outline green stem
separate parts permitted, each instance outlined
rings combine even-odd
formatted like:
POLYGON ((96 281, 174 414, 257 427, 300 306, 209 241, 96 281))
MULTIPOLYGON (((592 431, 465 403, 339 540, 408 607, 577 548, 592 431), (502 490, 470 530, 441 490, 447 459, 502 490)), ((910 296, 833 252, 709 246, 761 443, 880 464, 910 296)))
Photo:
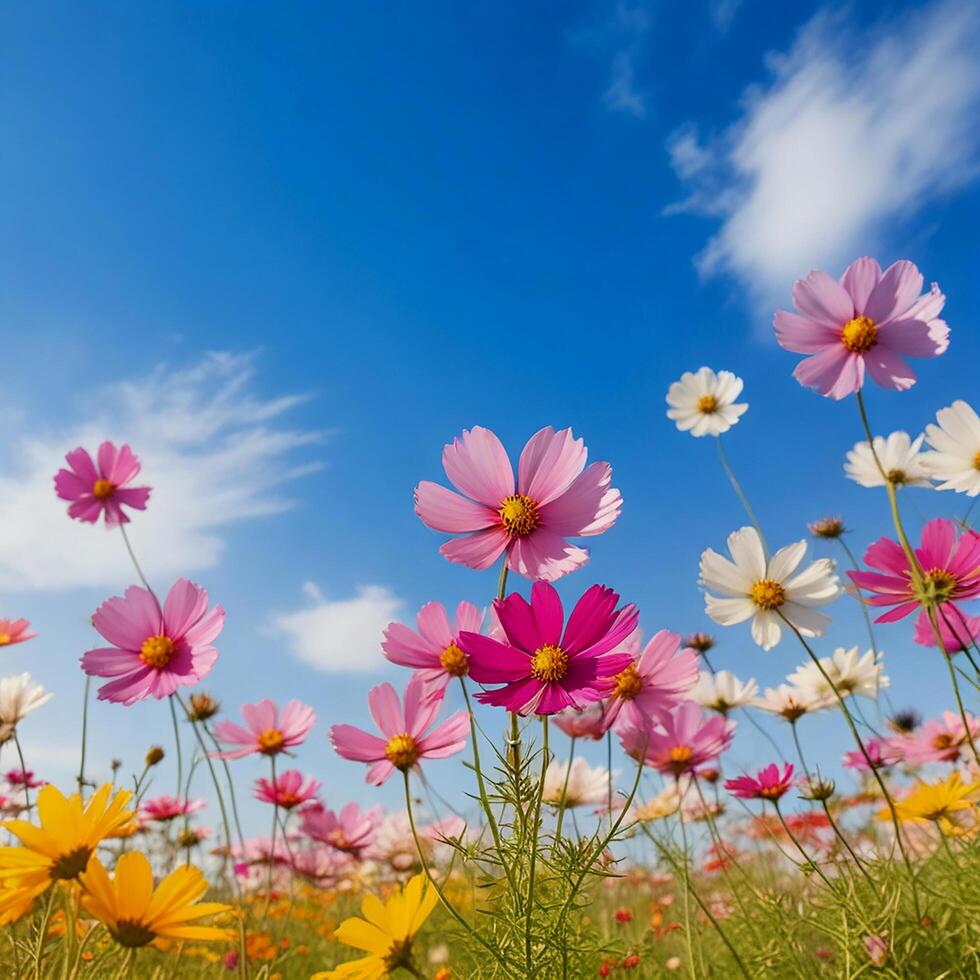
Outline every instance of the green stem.
POLYGON ((559 804, 555 836, 556 840, 560 839, 562 829, 564 814, 566 809, 567 791, 575 752, 575 748, 577 739, 573 736, 570 741, 570 747, 569 758, 559 804))
POLYGON ((818 865, 815 860, 811 859, 800 843, 790 829, 783 816, 777 800, 771 800, 771 801, 780 822, 785 832, 800 853, 807 865, 813 868, 826 885, 833 895, 836 893, 832 884, 818 865))
POLYGON ((177 792, 176 794, 179 800, 182 791, 183 783, 183 765, 181 743, 174 699, 172 694, 168 699, 172 720, 175 741, 176 753, 177 775, 177 792))
POLYGON ((80 765, 77 780, 80 795, 84 803, 86 782, 85 773, 86 751, 87 743, 88 709, 90 696, 91 676, 86 674, 84 685, 81 740, 80 755, 80 765))
POLYGON ((950 655, 947 651, 939 628, 934 605, 930 604, 927 608, 927 613, 937 644, 943 655, 948 668, 960 717, 963 724, 966 737, 976 762, 980 765, 980 757, 972 733, 970 723, 965 710, 961 696, 954 666, 950 655))
POLYGON ((535 803, 535 816, 530 828, 532 834, 525 925, 525 958, 529 978, 534 976, 534 970, 532 955, 532 936, 535 876, 543 793, 548 763, 549 749, 549 734, 548 717, 542 716, 542 762, 539 785, 535 803))
POLYGON ((698 975, 695 968, 693 950, 692 923, 690 912, 690 894, 692 890, 690 878, 688 841, 683 814, 683 806, 681 805, 677 812, 681 833, 683 851, 682 855, 684 894, 684 922, 685 942, 691 980, 697 980, 698 975))
MULTIPOLYGON (((237 802, 231 772, 226 759, 220 758, 222 764, 229 790, 229 798, 239 844, 243 851, 245 844, 237 807, 237 802)), ((221 748, 212 730, 207 726, 206 722, 202 722, 202 726, 214 748, 215 754, 220 755, 221 748)))
POLYGON ((840 829, 833 817, 826 799, 820 799, 821 805, 835 834, 868 882, 875 889, 875 883, 840 829))
POLYGON ((755 514, 730 465, 723 447, 721 436, 715 437, 721 464, 742 506, 759 536, 767 559, 770 553, 761 525, 755 514))
MULTIPOLYGON (((275 850, 278 821, 278 796, 273 804, 273 817, 270 838, 269 866, 267 880, 267 891, 266 900, 262 917, 262 922, 266 921, 271 906, 273 878, 275 863, 275 850)), ((276 783, 276 773, 275 754, 269 756, 270 760, 271 782, 275 792, 276 783)))
POLYGON ((803 752, 797 729, 797 719, 792 719, 790 723, 793 739, 802 768, 807 778, 808 783, 812 784, 813 780, 803 752))
POLYGON ((19 760, 22 774, 24 780, 23 785, 26 812, 29 817, 32 806, 30 796, 28 783, 29 779, 27 772, 25 761, 19 737, 15 727, 13 737, 19 760))

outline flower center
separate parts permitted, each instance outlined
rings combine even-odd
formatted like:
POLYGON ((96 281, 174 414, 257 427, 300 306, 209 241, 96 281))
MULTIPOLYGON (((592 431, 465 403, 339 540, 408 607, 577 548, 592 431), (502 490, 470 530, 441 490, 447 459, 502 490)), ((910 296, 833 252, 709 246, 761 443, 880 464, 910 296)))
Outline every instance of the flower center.
POLYGON ((299 795, 287 790, 282 790, 277 794, 279 806, 285 809, 291 809, 298 805, 301 801, 299 795))
POLYGON ((777 784, 772 786, 765 786, 760 789, 760 797, 767 799, 777 799, 781 797, 784 791, 781 785, 777 784))
POLYGON ((955 744, 953 737, 950 733, 940 733, 932 740, 932 746, 936 749, 943 750, 951 748, 955 744))
POLYGON ((408 938, 403 940, 394 940, 384 960, 387 973, 393 972, 399 968, 405 966, 411 962, 411 942, 408 938))
POLYGON ((414 738, 405 732, 391 738, 385 749, 385 755, 392 765, 403 771, 409 769, 418 759, 418 749, 414 738))
POLYGON ((707 394, 700 397, 697 404, 698 411, 704 414, 711 414, 715 413, 718 407, 718 402, 716 396, 707 394))
POLYGON ((466 655, 453 640, 440 656, 440 661, 441 665, 450 676, 455 677, 465 676, 468 672, 468 659, 466 655))
POLYGON ((889 483, 893 485, 903 485, 907 480, 907 476, 903 470, 899 469, 892 469, 887 472, 886 477, 889 483))
POLYGON ((92 492, 95 497, 100 500, 105 500, 113 494, 115 487, 111 482, 105 479, 99 479, 93 484, 92 492))
POLYGON ((68 880, 76 878, 86 867, 92 852, 90 848, 83 846, 60 856, 53 861, 49 870, 49 877, 54 880, 68 880))
POLYGON ((11 637, 9 633, 0 633, 0 646, 8 645, 11 641, 11 637))
POLYGON ((623 700, 632 700, 643 690, 643 681, 636 668, 635 664, 630 664, 615 677, 615 684, 612 695, 623 700))
POLYGON ((978 451, 974 458, 974 468, 980 471, 980 451, 978 451))
POLYGON ((869 351, 877 342, 878 329, 869 317, 862 315, 850 320, 843 326, 840 337, 842 343, 850 352, 861 353, 869 351))
POLYGON ((938 602, 944 602, 950 599, 957 585, 957 580, 948 570, 939 568, 932 568, 925 575, 926 599, 938 602))
POLYGON ((524 537, 532 533, 538 525, 540 518, 537 505, 530 497, 522 494, 515 494, 505 497, 499 510, 500 517, 506 532, 515 537, 524 537))
POLYGON ((667 759, 669 768, 676 774, 682 774, 688 767, 688 765, 694 753, 692 747, 685 745, 675 745, 669 751, 667 759))
POLYGON ((531 676, 538 680, 548 683, 559 681, 566 676, 568 669, 568 655, 558 646, 551 644, 546 644, 536 650, 531 660, 531 676))
POLYGON ((128 920, 119 920, 110 930, 115 940, 121 945, 128 948, 142 947, 150 943, 155 937, 155 933, 140 922, 128 920))
POLYGON ((275 729, 268 729, 261 732, 257 737, 257 742, 260 752, 269 755, 273 755, 281 751, 284 744, 285 739, 281 730, 275 729))
POLYGON ((751 587, 750 598, 757 607, 764 610, 774 610, 783 605, 786 600, 785 591, 780 583, 772 579, 763 579, 755 582, 751 587))
POLYGON ((170 661, 174 652, 174 643, 167 635, 159 634, 147 638, 142 644, 140 652, 140 658, 146 665, 158 670, 164 669, 170 661))

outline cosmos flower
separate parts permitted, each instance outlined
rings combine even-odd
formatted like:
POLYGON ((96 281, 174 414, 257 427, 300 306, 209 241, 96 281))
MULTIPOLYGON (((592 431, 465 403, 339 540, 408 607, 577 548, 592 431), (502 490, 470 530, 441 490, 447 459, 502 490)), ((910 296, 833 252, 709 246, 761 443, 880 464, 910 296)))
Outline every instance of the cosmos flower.
POLYGON ((749 405, 735 403, 743 388, 743 380, 731 372, 723 370, 716 373, 708 367, 702 367, 696 372, 685 372, 680 379, 670 385, 666 399, 669 406, 667 416, 674 421, 679 431, 690 431, 693 436, 700 437, 707 435, 717 436, 730 429, 747 409, 749 405))
MULTIPOLYGON (((890 679, 882 673, 881 652, 870 650, 861 655, 858 645, 848 649, 838 646, 830 657, 820 658, 820 664, 841 697, 860 696, 876 699, 879 689, 890 687, 890 679)), ((835 693, 814 662, 808 660, 787 677, 789 682, 806 695, 815 704, 826 706, 836 703, 835 693)))
POLYGON ((634 808, 631 813, 631 817, 638 822, 649 822, 665 818, 674 814, 681 808, 681 795, 678 785, 675 781, 669 784, 650 800, 634 808))
POLYGON ((920 451, 924 437, 920 435, 913 440, 905 431, 895 431, 886 438, 874 436, 874 454, 867 440, 858 442, 847 454, 844 470, 847 477, 862 486, 870 488, 885 486, 885 480, 875 459, 876 454, 889 483, 896 487, 906 486, 931 487, 930 476, 925 464, 925 455, 920 451))
POLYGON ((209 611, 207 591, 185 579, 180 579, 171 587, 161 609, 155 597, 146 589, 131 585, 122 597, 113 597, 103 602, 92 618, 93 626, 111 646, 89 650, 80 660, 85 674, 112 679, 99 688, 98 699, 129 705, 151 696, 158 699, 171 695, 181 686, 193 685, 209 673, 218 657, 218 650, 212 645, 224 626, 224 611, 220 605, 209 611))
POLYGON ((4 777, 7 783, 12 787, 24 787, 28 789, 32 789, 47 785, 47 781, 36 778, 34 771, 28 770, 15 769, 7 772, 4 777))
POLYGON ((781 684, 776 689, 766 687, 764 697, 755 699, 754 706, 778 716, 789 722, 794 722, 805 714, 825 706, 823 699, 815 698, 812 693, 806 692, 791 684, 781 684))
POLYGON ((311 777, 304 780, 303 774, 297 770, 288 770, 276 775, 275 781, 263 777, 256 780, 254 787, 255 799, 275 805, 286 810, 291 810, 300 805, 315 799, 321 785, 319 781, 311 777))
POLYGON ((458 604, 454 622, 450 623, 445 607, 441 603, 433 601, 428 603, 419 610, 416 620, 417 632, 400 623, 391 623, 385 628, 382 648, 388 660, 402 666, 416 668, 416 674, 425 684, 428 692, 441 693, 453 678, 466 676, 468 672, 468 658, 458 645, 459 632, 466 631, 479 633, 486 614, 471 603, 463 601, 458 604))
POLYGON ((235 744, 238 748, 223 751, 215 754, 215 758, 238 759, 254 753, 274 756, 302 744, 312 729, 315 722, 315 711, 295 698, 286 703, 281 710, 268 698, 256 703, 243 705, 242 714, 246 728, 227 720, 215 726, 214 733, 219 741, 235 744))
POLYGON ((106 525, 110 527, 129 522, 129 518, 123 510, 124 506, 144 511, 151 492, 150 488, 128 486, 140 472, 140 463, 127 444, 117 450, 113 443, 106 441, 98 449, 96 465, 85 448, 78 447, 65 455, 70 469, 60 469, 54 478, 55 490, 58 497, 71 503, 68 509, 69 517, 94 524, 104 513, 106 525))
POLYGON ((904 361, 904 357, 935 357, 948 349, 949 327, 939 317, 946 299, 934 283, 929 294, 920 296, 923 280, 914 263, 904 260, 893 263, 883 274, 876 260, 865 257, 852 263, 838 282, 824 272, 814 271, 794 285, 793 298, 797 313, 778 310, 773 318, 777 339, 784 349, 807 356, 792 372, 799 383, 837 400, 862 389, 866 372, 882 387, 905 391, 915 383, 915 374, 904 361))
MULTIPOLYGON (((955 603, 947 603, 937 608, 937 621, 943 646, 947 653, 956 653, 972 646, 980 635, 980 616, 972 616, 965 614, 955 603)), ((920 614, 916 620, 914 630, 914 641, 920 645, 933 647, 937 645, 936 635, 927 615, 920 614)))
MULTIPOLYGON (((920 765, 932 763, 956 763, 963 757, 968 741, 966 728, 960 715, 956 712, 944 711, 940 719, 928 720, 912 732, 895 742, 900 745, 906 761, 912 765, 920 765)), ((980 719, 967 712, 966 716, 974 742, 980 739, 980 719)))
POLYGON ((552 759, 545 771, 545 775, 542 796, 544 802, 557 806, 561 805, 563 797, 565 806, 571 808, 586 805, 606 804, 610 792, 611 776, 608 770, 600 766, 591 767, 585 759, 579 757, 570 763, 552 759))
POLYGON ((933 451, 924 454, 923 463, 934 480, 942 481, 937 489, 962 492, 973 498, 980 493, 980 418, 972 407, 964 401, 956 400, 951 406, 941 409, 937 414, 937 425, 929 424, 926 428, 926 440, 933 451))
POLYGON ((734 737, 735 723, 717 715, 706 719, 703 710, 692 701, 684 701, 675 707, 661 727, 652 731, 632 728, 620 733, 621 742, 626 753, 663 773, 672 773, 675 777, 696 772, 698 768, 715 760, 729 747, 734 737))
POLYGON ((840 517, 826 517, 807 525, 811 533, 815 538, 829 540, 837 539, 847 532, 845 525, 840 517))
POLYGON ((27 716, 48 702, 54 696, 40 684, 32 682, 31 675, 27 672, 0 678, 0 724, 16 726, 27 716))
POLYGON ((752 704, 758 692, 758 683, 753 679, 743 682, 726 669, 713 674, 709 671, 701 671, 696 684, 689 694, 690 699, 701 705, 724 715, 734 709, 752 704))
POLYGON ((868 956, 874 966, 881 967, 885 965, 890 955, 890 947, 886 936, 876 935, 866 935, 861 938, 868 956))
POLYGON ((859 771, 867 771, 871 768, 878 770, 888 768, 902 761, 903 753, 896 739, 872 737, 864 740, 864 746, 867 753, 867 759, 864 753, 859 750, 853 750, 845 752, 843 758, 843 766, 859 771))
POLYGON ((755 777, 745 775, 725 781, 725 788, 736 797, 743 799, 759 799, 777 801, 792 787, 794 766, 786 762, 781 773, 778 764, 772 763, 758 772, 755 777))
POLYGON ((388 682, 372 688, 368 695, 369 710, 383 738, 346 724, 333 725, 330 730, 330 740, 335 750, 341 757, 354 761, 372 763, 366 775, 366 781, 375 785, 383 784, 396 770, 406 772, 416 766, 420 760, 447 758, 465 748, 470 725, 468 712, 460 711, 429 731, 442 705, 442 698, 428 696, 421 678, 413 677, 406 687, 402 705, 394 688, 388 682))
POLYGON ((601 700, 589 703, 582 708, 567 708, 552 716, 553 723, 570 738, 586 738, 594 740, 602 739, 608 728, 605 704, 601 700))
POLYGON ((199 798, 195 799, 179 799, 167 795, 163 795, 154 799, 146 800, 141 804, 140 811, 142 817, 147 820, 164 823, 169 822, 179 817, 186 817, 198 812, 205 807, 205 801, 199 798))
POLYGON ((320 805, 305 808, 301 813, 301 829, 304 834, 339 851, 359 856, 362 851, 373 843, 376 831, 382 818, 382 809, 379 805, 363 811, 355 801, 346 805, 337 813, 320 805))
POLYGON ((36 637, 36 633, 28 631, 30 624, 28 620, 24 619, 11 620, 6 618, 0 618, 0 647, 10 646, 25 642, 36 637))
POLYGON ((587 452, 583 440, 574 438, 570 429, 541 428, 527 443, 520 457, 516 487, 511 463, 497 435, 484 427, 473 427, 443 449, 443 467, 459 494, 429 481, 421 481, 415 491, 415 511, 428 528, 457 536, 439 548, 446 559, 480 570, 488 568, 504 553, 510 569, 528 578, 552 581, 586 563, 589 551, 570 544, 566 538, 600 535, 615 523, 623 503, 619 492, 610 486, 612 469, 605 461, 586 465, 587 452))
POLYGON ((504 687, 476 694, 478 700, 524 715, 553 713, 600 699, 613 686, 610 679, 633 662, 629 653, 610 653, 635 630, 638 613, 633 605, 616 608, 619 596, 610 589, 595 584, 582 595, 565 624, 563 605, 553 585, 538 581, 532 587, 530 604, 516 592, 493 604, 507 639, 503 642, 471 632, 460 633, 459 642, 470 659, 470 676, 480 684, 504 683, 504 687))
POLYGON ((806 541, 800 541, 781 549, 768 560, 758 533, 753 527, 744 527, 728 536, 728 548, 733 560, 728 559, 709 548, 702 553, 700 565, 700 584, 706 589, 720 593, 720 597, 706 593, 706 611, 711 618, 722 625, 734 625, 752 619, 752 635, 755 642, 765 650, 773 649, 781 639, 781 616, 805 636, 820 636, 829 624, 829 618, 814 608, 831 602, 839 596, 840 590, 834 562, 825 558, 816 560, 800 571, 796 571, 806 552, 806 541))

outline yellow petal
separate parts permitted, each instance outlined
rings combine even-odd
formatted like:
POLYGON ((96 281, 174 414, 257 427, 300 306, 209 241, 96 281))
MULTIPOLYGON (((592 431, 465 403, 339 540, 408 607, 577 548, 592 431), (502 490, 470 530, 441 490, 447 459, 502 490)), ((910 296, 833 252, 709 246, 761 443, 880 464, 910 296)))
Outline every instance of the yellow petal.
POLYGON ((124 853, 118 860, 115 869, 114 892, 118 918, 138 922, 145 922, 148 909, 153 891, 153 875, 149 860, 139 851, 124 853))
POLYGON ((388 954, 392 944, 392 938, 373 925, 360 918, 352 917, 342 922, 335 932, 335 938, 339 941, 382 957, 388 954))

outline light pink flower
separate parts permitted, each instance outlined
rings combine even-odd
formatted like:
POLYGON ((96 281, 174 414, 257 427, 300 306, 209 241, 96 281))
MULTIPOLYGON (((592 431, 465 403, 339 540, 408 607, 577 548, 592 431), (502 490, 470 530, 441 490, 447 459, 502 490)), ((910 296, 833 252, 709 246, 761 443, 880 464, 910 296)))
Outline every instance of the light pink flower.
POLYGON ((488 429, 476 426, 445 446, 442 459, 446 474, 459 493, 425 480, 415 489, 415 510, 425 525, 438 531, 459 536, 441 545, 440 552, 449 560, 480 570, 488 568, 505 552, 510 569, 528 578, 552 581, 586 563, 589 551, 570 544, 566 538, 598 535, 614 525, 623 503, 619 491, 610 487, 611 467, 603 461, 586 466, 587 452, 583 440, 574 438, 570 429, 541 428, 527 443, 520 457, 516 487, 511 463, 498 437, 488 429))
POLYGON ((886 936, 874 935, 864 935, 862 940, 870 960, 877 967, 881 967, 885 965, 890 955, 890 947, 886 936))
POLYGON ((36 637, 36 633, 28 632, 30 624, 28 620, 22 618, 15 620, 0 618, 0 647, 9 646, 25 642, 36 637))
POLYGON ((289 810, 315 799, 320 787, 320 782, 311 777, 304 780, 303 774, 297 770, 287 770, 277 775, 274 782, 267 778, 258 778, 254 785, 254 795, 256 799, 289 810))
POLYGON ((706 719, 701 707, 691 701, 683 701, 673 709, 670 715, 656 729, 642 728, 631 728, 619 733, 624 750, 632 757, 642 761, 663 773, 670 773, 678 777, 683 774, 696 772, 698 768, 714 761, 730 746, 734 736, 735 723, 718 714, 706 719))
MULTIPOLYGON (((937 620, 944 648, 947 653, 960 652, 975 643, 980 634, 980 616, 971 616, 966 614, 954 603, 948 603, 937 607, 937 620)), ((937 645, 935 633, 926 614, 920 614, 915 623, 914 639, 917 644, 933 647, 937 645)))
POLYGON ((189 816, 202 810, 205 806, 205 801, 201 799, 178 799, 166 794, 156 798, 144 801, 140 809, 140 815, 147 820, 157 822, 168 822, 180 817, 189 816))
POLYGON ((843 766, 858 771, 867 771, 871 768, 876 770, 888 768, 901 761, 903 757, 903 752, 897 739, 873 737, 864 740, 864 745, 871 763, 870 767, 864 754, 859 750, 846 751, 843 757, 843 766))
POLYGON ((445 758, 455 754, 465 747, 469 729, 469 717, 466 711, 457 712, 427 733, 438 713, 444 699, 428 695, 420 678, 412 677, 405 690, 403 707, 394 688, 388 682, 372 688, 368 695, 369 709, 383 739, 350 725, 340 724, 330 727, 330 738, 336 752, 343 758, 355 761, 372 763, 366 775, 366 781, 375 785, 383 784, 396 769, 407 772, 421 760, 445 758))
POLYGON ((212 644, 224 626, 224 611, 220 605, 209 611, 207 590, 185 579, 179 579, 171 588, 161 609, 155 597, 145 588, 130 586, 123 597, 112 597, 101 605, 92 618, 94 628, 113 646, 89 650, 81 658, 82 668, 87 675, 113 679, 99 689, 98 698, 128 705, 151 696, 159 699, 171 695, 180 687, 195 684, 211 671, 219 652, 212 644))
POLYGON ((743 799, 761 799, 775 801, 781 798, 792 786, 794 766, 786 762, 781 773, 778 764, 772 763, 758 772, 755 777, 745 775, 725 781, 725 788, 736 797, 743 799))
POLYGON ((315 722, 315 713, 312 708, 295 699, 288 701, 281 710, 268 698, 256 703, 243 705, 242 714, 246 727, 225 720, 215 727, 214 735, 223 742, 236 744, 240 747, 214 754, 216 758, 237 759, 252 754, 261 754, 273 756, 302 744, 312 729, 315 722))
POLYGON ((373 843, 377 829, 382 817, 382 806, 376 806, 362 812, 356 802, 350 802, 338 813, 319 805, 306 808, 302 811, 301 831, 310 838, 337 850, 357 856, 367 847, 373 843))
MULTIPOLYGON (((956 763, 965 755, 964 750, 968 743, 966 729, 959 714, 949 711, 944 711, 941 720, 928 720, 912 733, 896 741, 904 751, 905 761, 912 765, 943 762, 956 763)), ((974 741, 980 740, 980 720, 967 712, 966 715, 974 741)))
POLYGON ((915 265, 905 259, 894 263, 883 273, 876 260, 865 257, 852 262, 838 282, 824 272, 814 271, 793 286, 793 300, 798 313, 777 310, 773 320, 777 338, 782 348, 808 356, 794 369, 794 376, 802 385, 816 389, 824 395, 838 400, 863 388, 866 372, 881 386, 898 390, 910 389, 916 378, 903 357, 934 357, 945 352, 949 343, 949 327, 939 317, 946 299, 934 282, 928 294, 920 296, 924 279, 915 265))
POLYGON ((607 727, 605 702, 596 701, 588 704, 583 708, 567 708, 552 716, 552 720, 558 728, 571 738, 588 738, 594 740, 599 740, 606 734, 607 727))
POLYGON ((388 660, 398 665, 417 668, 415 676, 422 680, 429 694, 441 694, 453 678, 465 676, 468 672, 468 658, 458 645, 458 634, 463 631, 480 632, 485 614, 471 603, 463 601, 457 607, 455 621, 450 623, 445 607, 441 603, 433 601, 423 606, 416 615, 417 632, 400 623, 390 623, 385 630, 382 648, 388 660))
POLYGON ((78 447, 65 455, 70 469, 60 469, 54 478, 56 495, 64 500, 71 501, 68 511, 70 517, 95 524, 103 513, 108 527, 129 522, 130 518, 123 511, 123 505, 144 511, 151 491, 149 487, 132 487, 128 485, 140 472, 140 463, 127 444, 117 450, 112 442, 106 441, 99 446, 96 466, 87 450, 78 447))

